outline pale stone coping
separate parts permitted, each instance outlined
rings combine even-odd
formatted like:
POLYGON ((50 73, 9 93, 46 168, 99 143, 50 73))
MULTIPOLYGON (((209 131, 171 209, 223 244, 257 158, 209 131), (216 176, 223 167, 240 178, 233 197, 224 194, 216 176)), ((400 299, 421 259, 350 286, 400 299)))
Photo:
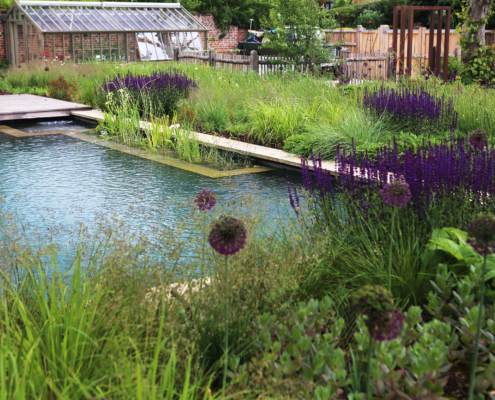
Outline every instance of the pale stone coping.
POLYGON ((122 152, 174 167, 192 172, 212 178, 218 178, 270 171, 274 168, 262 167, 252 167, 223 171, 214 169, 206 166, 195 164, 169 157, 166 155, 152 152, 118 143, 91 135, 79 132, 72 132, 68 133, 64 133, 65 135, 93 143, 122 152))
MULTIPOLYGON (((263 146, 246 143, 231 139, 195 132, 192 132, 194 136, 201 144, 254 157, 300 168, 301 166, 301 157, 284 151, 263 146)), ((104 119, 104 113, 99 110, 93 110, 89 111, 73 111, 72 115, 94 120, 101 121, 104 119)), ((333 174, 337 172, 337 168, 335 162, 331 161, 322 161, 322 168, 333 174)), ((141 120, 141 127, 146 128, 149 123, 141 120)), ((307 160, 310 168, 313 169, 311 160, 307 160)))

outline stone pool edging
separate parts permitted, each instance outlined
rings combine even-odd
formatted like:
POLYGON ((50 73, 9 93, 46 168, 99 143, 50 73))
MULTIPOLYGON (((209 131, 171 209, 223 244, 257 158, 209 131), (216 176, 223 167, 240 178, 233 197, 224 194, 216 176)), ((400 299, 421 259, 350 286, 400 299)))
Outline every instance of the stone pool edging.
MULTIPOLYGON (((196 140, 204 145, 253 157, 298 168, 301 168, 301 157, 282 150, 256 145, 216 136, 201 133, 197 132, 193 132, 196 140)), ((78 117, 95 121, 100 121, 104 120, 104 113, 99 110, 92 110, 90 111, 73 111, 71 115, 78 117)), ((337 174, 337 168, 335 162, 331 161, 322 161, 322 168, 332 174, 337 174)), ((150 124, 142 120, 140 123, 142 129, 146 129, 150 124)), ((314 169, 311 160, 307 160, 311 169, 314 169)))

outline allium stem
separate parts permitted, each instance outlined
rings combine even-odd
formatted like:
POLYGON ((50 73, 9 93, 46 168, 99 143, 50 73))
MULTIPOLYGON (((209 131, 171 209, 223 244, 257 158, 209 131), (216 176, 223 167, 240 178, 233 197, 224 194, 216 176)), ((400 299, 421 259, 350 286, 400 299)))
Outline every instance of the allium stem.
POLYGON ((225 283, 225 339, 224 368, 223 383, 222 387, 224 397, 226 393, 226 386, 228 366, 229 347, 228 338, 229 319, 228 316, 228 304, 229 300, 228 293, 229 295, 228 272, 228 255, 226 255, 225 258, 224 279, 225 283))
POLYGON ((487 253, 484 256, 483 268, 482 273, 482 280, 481 295, 479 305, 479 311, 477 328, 475 340, 475 344, 472 362, 470 381, 469 388, 468 396, 468 400, 472 400, 474 395, 474 389, 476 376, 476 372, 478 359, 478 351, 480 336, 481 329, 484 304, 485 280, 487 253))
POLYGON ((203 243, 202 250, 201 269, 201 278, 200 289, 202 289, 203 283, 205 277, 204 273, 205 257, 205 250, 207 237, 206 226, 206 212, 204 212, 203 215, 203 243))
POLYGON ((388 270, 388 289, 391 294, 392 292, 391 287, 392 265, 392 254, 394 241, 395 223, 395 218, 397 210, 397 207, 393 207, 391 226, 391 239, 389 251, 388 270))
POLYGON ((369 334, 369 342, 368 357, 367 361, 366 388, 366 398, 367 400, 371 400, 372 396, 371 375, 371 363, 372 355, 374 348, 374 340, 370 332, 369 334))

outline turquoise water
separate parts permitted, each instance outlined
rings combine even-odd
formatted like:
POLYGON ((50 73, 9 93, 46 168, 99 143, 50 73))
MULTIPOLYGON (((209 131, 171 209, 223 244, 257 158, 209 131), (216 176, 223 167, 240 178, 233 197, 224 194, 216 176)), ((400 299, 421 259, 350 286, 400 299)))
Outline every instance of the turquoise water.
MULTIPOLYGON (((220 178, 211 178, 138 157, 60 134, 19 138, 0 133, 0 195, 3 199, 0 205, 4 212, 13 212, 22 224, 38 231, 57 235, 55 225, 76 227, 80 222, 92 227, 99 216, 115 216, 123 220, 131 228, 141 227, 145 215, 162 212, 163 203, 173 198, 178 202, 191 200, 201 189, 210 189, 217 193, 222 202, 237 198, 242 194, 255 192, 267 216, 290 210, 287 198, 287 175, 293 185, 301 182, 300 173, 278 170, 220 178)), ((171 226, 190 210, 183 207, 172 207, 161 220, 171 226)), ((60 232, 60 241, 66 240, 60 232)))

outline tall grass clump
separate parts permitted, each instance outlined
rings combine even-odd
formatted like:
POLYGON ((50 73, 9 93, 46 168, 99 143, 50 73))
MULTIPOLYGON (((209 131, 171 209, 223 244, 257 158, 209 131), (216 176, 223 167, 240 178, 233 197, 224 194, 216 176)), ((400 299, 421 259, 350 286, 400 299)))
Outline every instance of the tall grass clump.
POLYGON ((160 71, 149 74, 135 74, 128 72, 124 77, 119 74, 115 78, 106 80, 98 92, 98 101, 101 108, 106 110, 106 99, 108 94, 116 92, 125 88, 142 116, 146 113, 150 106, 153 114, 158 117, 163 117, 167 115, 172 115, 177 106, 178 102, 182 99, 187 98, 191 90, 197 86, 194 80, 189 78, 187 75, 177 70, 171 70, 167 71, 160 71), (144 104, 143 98, 149 98, 149 104, 144 104))

